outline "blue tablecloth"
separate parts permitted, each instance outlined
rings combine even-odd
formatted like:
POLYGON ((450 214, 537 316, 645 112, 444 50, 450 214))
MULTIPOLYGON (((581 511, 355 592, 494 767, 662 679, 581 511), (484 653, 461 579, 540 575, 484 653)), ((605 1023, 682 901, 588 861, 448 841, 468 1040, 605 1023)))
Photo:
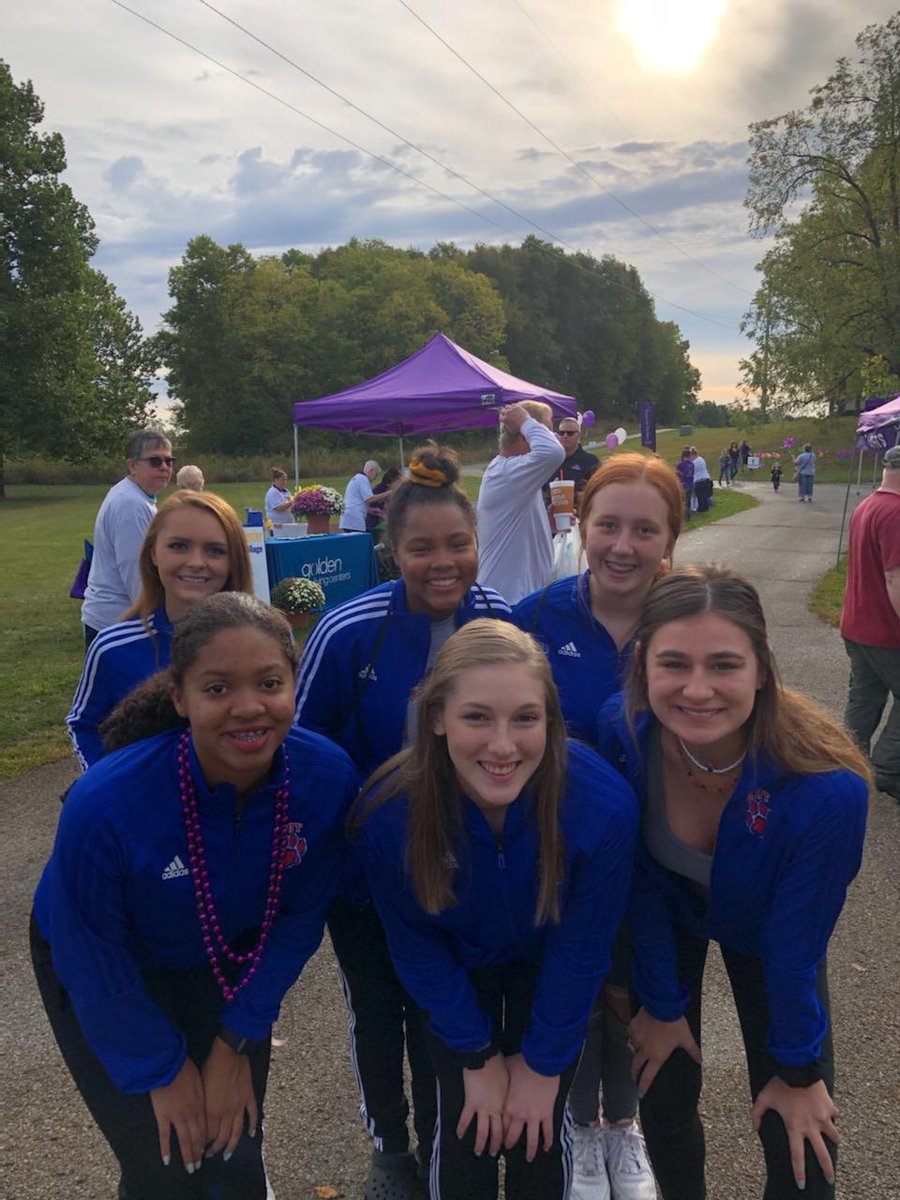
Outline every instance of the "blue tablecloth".
POLYGON ((266 557, 270 588, 285 577, 303 577, 320 583, 326 595, 326 610, 330 610, 349 599, 377 585, 379 580, 372 538, 368 533, 350 533, 281 540, 273 538, 266 539, 266 557))

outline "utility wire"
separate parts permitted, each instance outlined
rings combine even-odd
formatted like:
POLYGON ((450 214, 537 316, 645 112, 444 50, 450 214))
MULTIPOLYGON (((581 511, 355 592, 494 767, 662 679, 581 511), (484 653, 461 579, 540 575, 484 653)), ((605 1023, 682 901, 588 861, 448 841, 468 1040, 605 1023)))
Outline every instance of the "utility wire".
MULTIPOLYGON (((431 184, 327 125, 256 81, 119 0, 109 0, 113 4, 304 119, 402 176, 514 238, 519 238, 520 234, 431 184)), ((198 0, 204 5, 351 107, 446 171, 540 232, 546 237, 577 255, 583 252, 573 245, 539 225, 517 210, 470 181, 373 117, 365 110, 317 78, 219 10, 206 0, 198 0)), ((613 286, 639 296, 648 295, 671 308, 720 327, 733 330, 733 325, 688 308, 657 294, 638 289, 616 280, 609 280, 613 286)), ((596 280, 597 274, 576 261, 573 265, 596 280)))
POLYGON ((688 260, 709 274, 745 296, 751 295, 746 290, 723 276, 696 258, 648 221, 608 188, 578 160, 568 152, 509 99, 426 21, 406 0, 397 1, 435 38, 494 94, 540 137, 617 205, 651 232, 688 260))
MULTIPOLYGON (((317 76, 207 0, 198 0, 198 2, 327 92, 420 155, 514 216, 530 225, 544 236, 575 253, 581 253, 578 249, 561 237, 548 230, 486 189, 411 141, 398 131, 386 124, 367 110, 317 76)), ((705 314, 699 313, 661 297, 655 297, 666 305, 729 329, 734 328, 705 314)), ((636 295, 637 291, 623 284, 617 284, 636 295)))

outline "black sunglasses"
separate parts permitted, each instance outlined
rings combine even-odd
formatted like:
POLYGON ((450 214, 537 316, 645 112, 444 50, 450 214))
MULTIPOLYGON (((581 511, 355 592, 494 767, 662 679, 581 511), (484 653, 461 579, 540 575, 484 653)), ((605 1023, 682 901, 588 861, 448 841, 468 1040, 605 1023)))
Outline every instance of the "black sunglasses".
POLYGON ((173 467, 176 461, 175 457, 169 456, 152 455, 137 459, 136 461, 143 462, 148 462, 155 469, 159 469, 164 465, 168 467, 173 467))
POLYGON ((565 430, 558 430, 558 436, 562 437, 577 436, 579 431, 565 430))

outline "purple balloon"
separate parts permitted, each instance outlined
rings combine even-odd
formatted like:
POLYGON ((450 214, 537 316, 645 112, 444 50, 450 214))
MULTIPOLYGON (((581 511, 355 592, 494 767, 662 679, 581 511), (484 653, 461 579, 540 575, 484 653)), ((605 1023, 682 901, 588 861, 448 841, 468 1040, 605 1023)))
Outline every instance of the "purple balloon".
POLYGON ((593 411, 587 411, 582 416, 582 422, 581 420, 582 427, 587 428, 593 425, 595 421, 595 415, 593 411))
POLYGON ((606 445, 609 450, 613 451, 617 449, 619 445, 618 439, 615 433, 611 433, 606 436, 606 445))

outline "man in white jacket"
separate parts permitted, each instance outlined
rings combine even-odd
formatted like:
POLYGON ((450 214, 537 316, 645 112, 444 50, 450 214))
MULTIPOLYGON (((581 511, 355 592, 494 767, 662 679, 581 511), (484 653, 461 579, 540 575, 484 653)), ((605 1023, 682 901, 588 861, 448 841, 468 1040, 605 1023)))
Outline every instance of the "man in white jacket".
POLYGON ((550 581, 553 567, 553 548, 549 522, 541 492, 542 486, 563 463, 565 451, 552 431, 552 411, 548 405, 533 400, 504 407, 500 414, 500 451, 484 471, 477 506, 479 549, 479 581, 493 587, 511 604, 550 581))

